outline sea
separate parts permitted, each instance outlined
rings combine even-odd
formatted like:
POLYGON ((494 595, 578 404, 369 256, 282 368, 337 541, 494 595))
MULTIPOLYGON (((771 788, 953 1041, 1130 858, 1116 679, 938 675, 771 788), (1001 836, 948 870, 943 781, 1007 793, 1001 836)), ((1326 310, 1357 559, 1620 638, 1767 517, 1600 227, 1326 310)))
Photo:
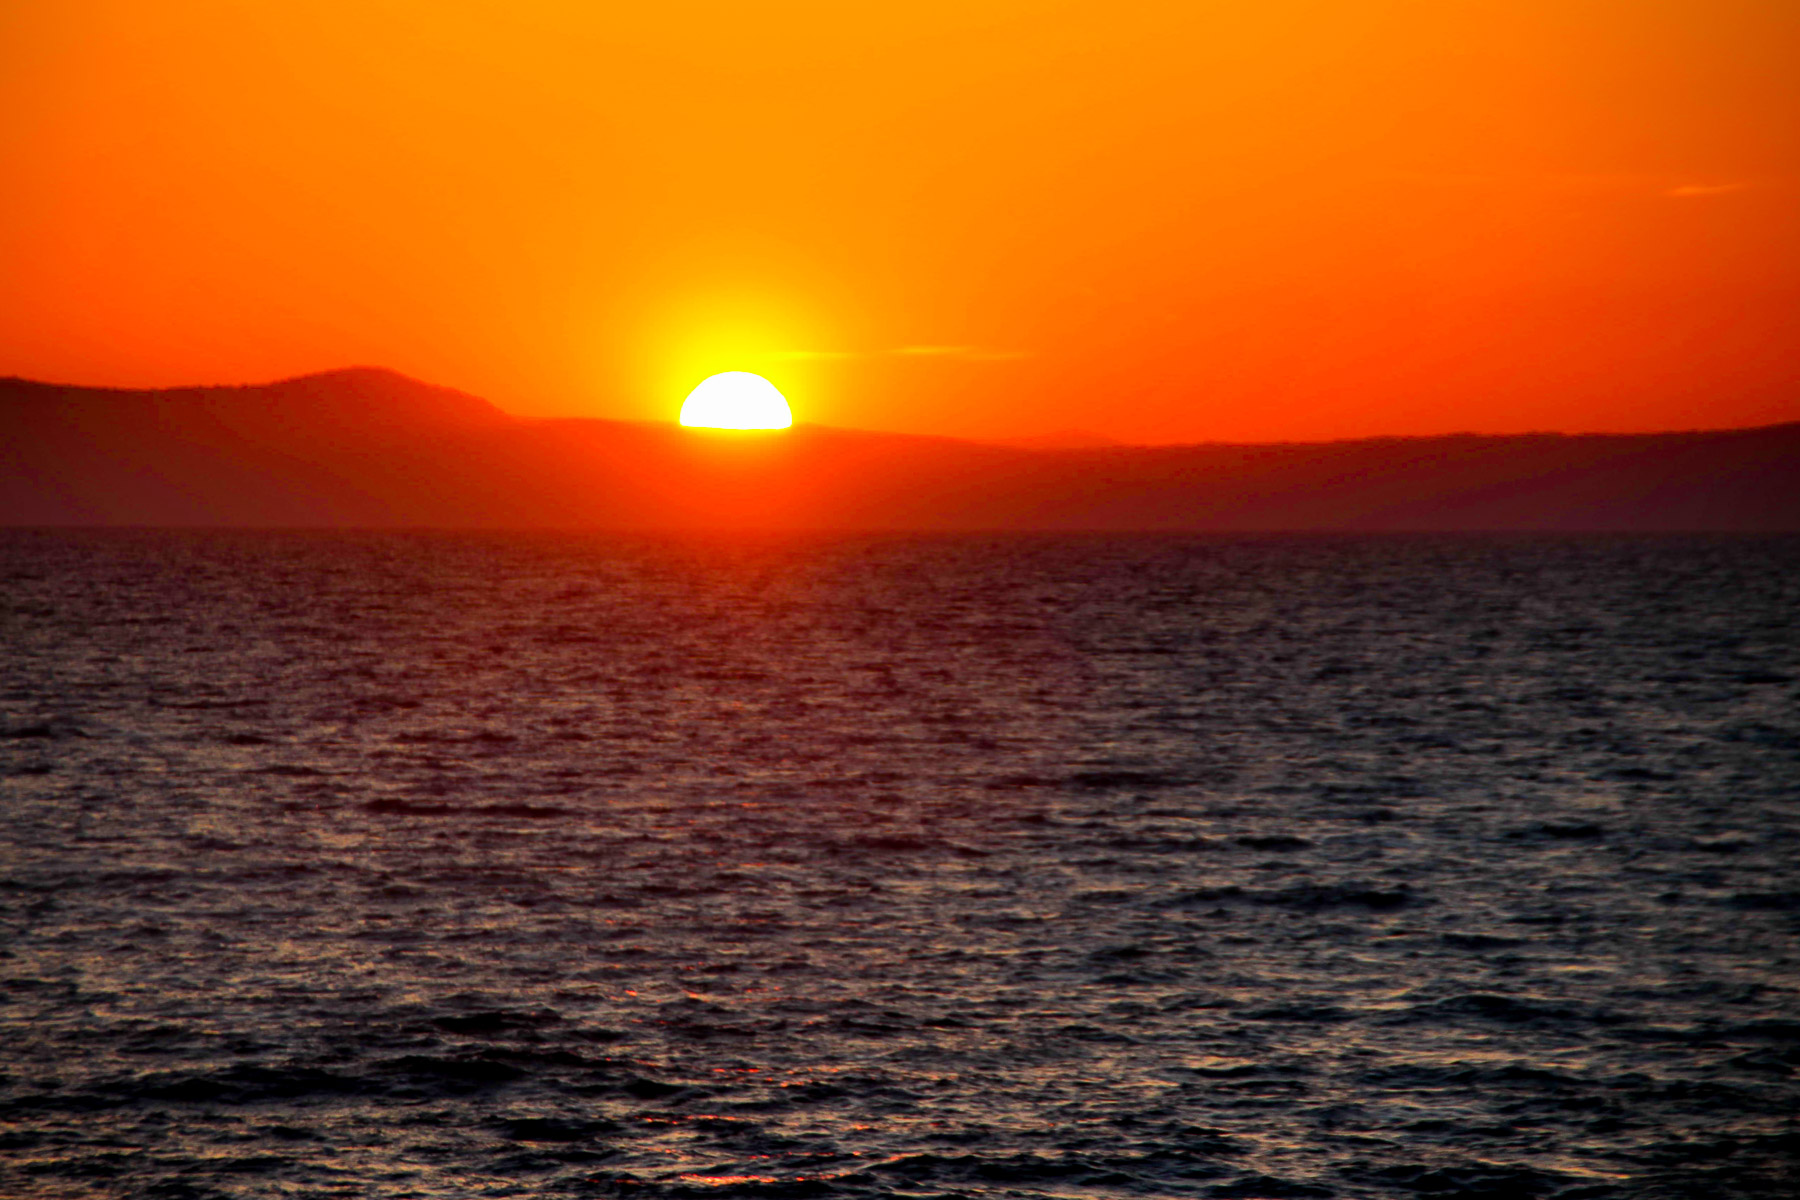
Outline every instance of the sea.
POLYGON ((53 1197, 818 1197, 1653 1198, 1794 1197, 1800 1185, 1800 538, 1738 537, 637 536, 541 533, 15 530, 0 532, 0 1197, 53 1197))

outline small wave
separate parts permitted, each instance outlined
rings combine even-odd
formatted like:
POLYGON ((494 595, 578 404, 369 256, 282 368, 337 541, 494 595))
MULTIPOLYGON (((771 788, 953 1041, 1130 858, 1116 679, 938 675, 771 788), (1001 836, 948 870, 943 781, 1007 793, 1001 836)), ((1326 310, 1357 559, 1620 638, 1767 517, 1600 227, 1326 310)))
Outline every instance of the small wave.
POLYGON ((1592 1021, 1594 1016, 1576 1009, 1556 1006, 1545 1002, 1490 993, 1468 993, 1411 1007, 1394 1019, 1399 1022, 1447 1020, 1456 1021, 1472 1018, 1511 1024, 1566 1023, 1576 1021, 1592 1021))
POLYGON ((1435 1167, 1422 1164, 1402 1164, 1383 1168, 1349 1168, 1343 1174, 1355 1183, 1382 1188, 1398 1188, 1418 1194, 1453 1196, 1470 1200, 1529 1200, 1559 1191, 1576 1181, 1571 1177, 1527 1168, 1484 1164, 1448 1167, 1435 1167))
POLYGON ((480 1056, 455 1058, 420 1055, 409 1055, 378 1063, 376 1069, 398 1081, 402 1086, 423 1088, 435 1094, 453 1094, 495 1087, 524 1078, 527 1073, 517 1065, 492 1057, 480 1056))
POLYGON ((1076 789, 1094 791, 1130 788, 1139 789, 1157 789, 1181 786, 1186 780, 1160 771, 1120 770, 1094 770, 1073 772, 1064 779, 1065 784, 1076 789))
POLYGON ((1333 1191, 1319 1186, 1256 1173, 1226 1184, 1216 1185, 1208 1189, 1205 1195, 1233 1200, 1306 1200, 1332 1197, 1333 1191))
POLYGON ((1247 1019, 1267 1021, 1285 1021, 1309 1023, 1332 1023, 1351 1019, 1355 1014, 1341 1007, 1327 1004, 1295 1003, 1239 1011, 1239 1015, 1247 1019))
POLYGON ((1725 903, 1730 907, 1747 911, 1800 912, 1800 891, 1776 891, 1772 892, 1738 892, 1729 897, 1725 903))
POLYGON ((1461 1089, 1491 1087, 1521 1087, 1552 1091, 1590 1088, 1594 1084, 1574 1075, 1520 1063, 1515 1063, 1494 1067, 1457 1063, 1444 1065, 1403 1063, 1361 1071, 1356 1080, 1364 1086, 1401 1090, 1428 1089, 1461 1089))
POLYGON ((539 1117, 524 1117, 498 1120, 494 1127, 505 1136, 516 1141, 566 1143, 590 1140, 598 1137, 620 1133, 623 1127, 613 1121, 602 1119, 539 1117))
POLYGON ((1305 884, 1274 891, 1246 889, 1236 885, 1188 890, 1177 894, 1163 903, 1170 905, 1246 903, 1308 912, 1334 908, 1359 908, 1375 911, 1388 911, 1423 902, 1405 885, 1387 889, 1360 881, 1340 884, 1305 884))
POLYGON ((1592 840, 1603 838, 1608 831, 1601 825, 1594 822, 1538 822, 1511 831, 1505 835, 1509 840, 1518 841, 1546 840, 1551 841, 1592 840))
POLYGON ((473 816, 478 817, 518 817, 532 819, 546 819, 567 816, 571 811, 560 806, 538 805, 515 802, 467 806, 410 801, 393 798, 380 798, 361 805, 364 811, 380 815, 431 817, 473 816))
POLYGON ((535 1030, 559 1023, 563 1019, 560 1014, 548 1009, 530 1011, 490 1010, 463 1015, 436 1018, 431 1024, 444 1031, 467 1036, 490 1036, 523 1030, 535 1030))
POLYGON ((1250 835, 1240 836, 1234 839, 1237 843, 1254 849, 1267 851, 1299 849, 1311 847, 1315 844, 1307 838, 1283 834, 1272 835, 1250 835))

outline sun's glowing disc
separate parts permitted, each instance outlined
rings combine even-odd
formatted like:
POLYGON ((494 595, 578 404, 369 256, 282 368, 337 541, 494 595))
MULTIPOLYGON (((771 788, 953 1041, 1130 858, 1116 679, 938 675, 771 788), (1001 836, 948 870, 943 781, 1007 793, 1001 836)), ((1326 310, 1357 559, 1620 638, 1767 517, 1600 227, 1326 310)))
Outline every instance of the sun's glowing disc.
POLYGON ((765 378, 750 372, 731 371, 710 376, 693 389, 684 402, 680 414, 680 425, 691 427, 734 429, 779 429, 792 425, 791 409, 782 394, 765 378))

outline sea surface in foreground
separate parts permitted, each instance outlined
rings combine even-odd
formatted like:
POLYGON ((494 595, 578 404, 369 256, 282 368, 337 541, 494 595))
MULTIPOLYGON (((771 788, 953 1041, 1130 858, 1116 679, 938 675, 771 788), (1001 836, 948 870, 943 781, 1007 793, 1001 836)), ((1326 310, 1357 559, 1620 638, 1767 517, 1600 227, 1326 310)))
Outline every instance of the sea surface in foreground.
POLYGON ((926 1196, 1785 1197, 1800 1192, 1800 540, 1747 538, 751 539, 12 531, 0 546, 0 1193, 10 1197, 926 1196))

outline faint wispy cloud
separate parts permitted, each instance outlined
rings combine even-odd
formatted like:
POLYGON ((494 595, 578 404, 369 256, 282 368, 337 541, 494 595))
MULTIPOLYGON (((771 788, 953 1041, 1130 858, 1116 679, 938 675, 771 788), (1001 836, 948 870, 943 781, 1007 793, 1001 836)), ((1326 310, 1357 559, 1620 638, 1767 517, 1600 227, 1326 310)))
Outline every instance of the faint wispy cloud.
POLYGON ((1031 357, 1030 352, 994 349, 963 345, 913 345, 895 348, 890 353, 897 356, 954 358, 966 361, 1012 361, 1031 357))
POLYGON ((927 356, 938 357, 959 356, 973 347, 944 345, 910 345, 894 349, 891 353, 902 356, 927 356))
POLYGON ((1545 192, 1602 197, 1618 197, 1649 194, 1685 199, 1723 195, 1750 189, 1753 184, 1744 180, 1712 183, 1684 182, 1680 178, 1643 173, 1594 173, 1572 172, 1529 173, 1478 173, 1386 172, 1373 177, 1394 183, 1439 189, 1545 192))
POLYGON ((769 353, 766 357, 778 361, 839 361, 863 357, 853 352, 824 350, 783 350, 769 353))
POLYGON ((1721 195, 1744 190, 1751 185, 1741 182, 1731 182, 1718 184, 1684 184, 1667 189, 1664 195, 1677 198, 1691 198, 1721 195))
POLYGON ((989 348, 970 345, 908 345, 881 352, 869 353, 851 351, 795 349, 768 352, 762 357, 771 361, 798 362, 823 362, 856 360, 887 356, 921 358, 938 358, 972 362, 996 362, 1021 360, 1033 357, 1032 352, 989 348))

